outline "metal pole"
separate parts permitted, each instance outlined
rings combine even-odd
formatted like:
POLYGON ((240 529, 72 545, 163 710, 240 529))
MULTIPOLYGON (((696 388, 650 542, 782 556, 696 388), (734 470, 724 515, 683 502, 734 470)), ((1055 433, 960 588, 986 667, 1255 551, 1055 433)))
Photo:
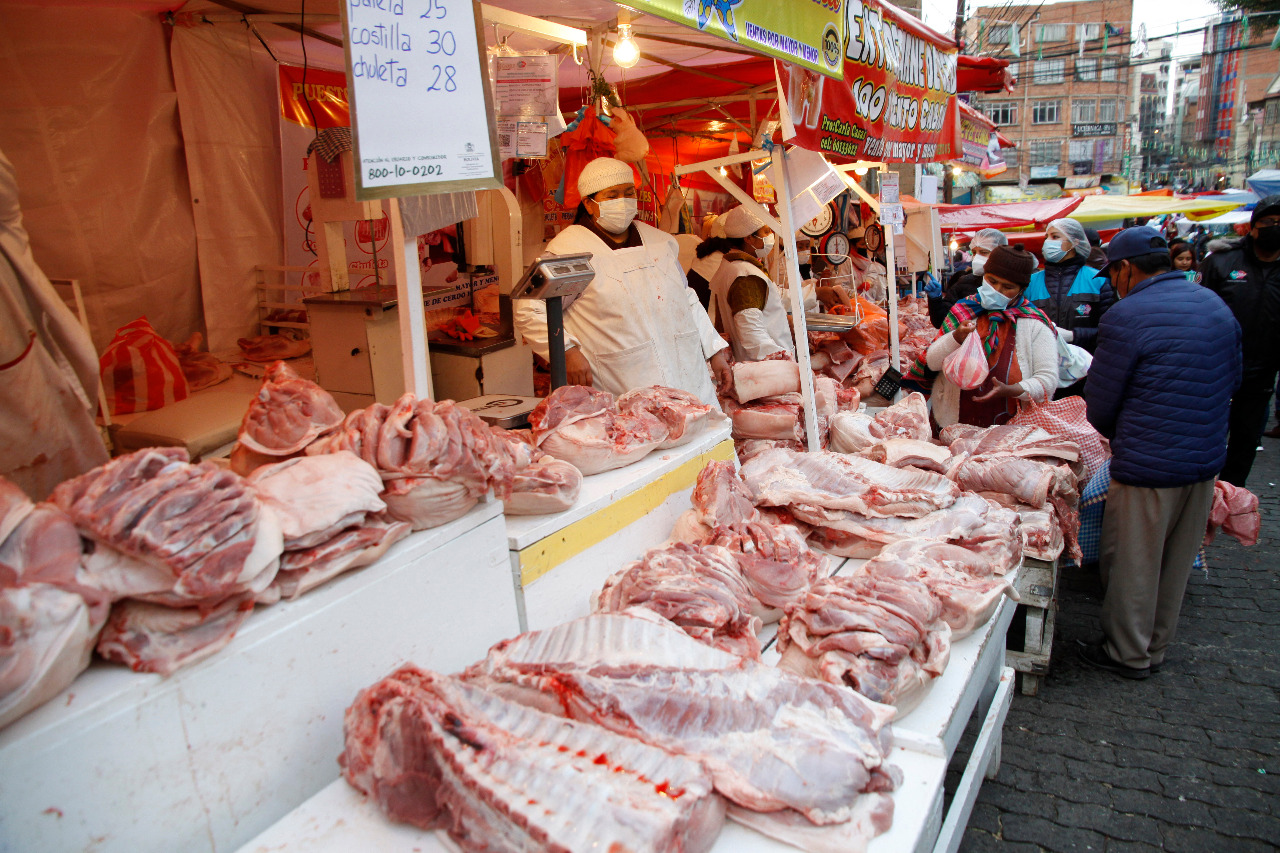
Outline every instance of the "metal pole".
POLYGON ((546 311, 548 331, 548 350, 552 391, 568 384, 565 354, 562 297, 554 296, 546 299, 546 311))

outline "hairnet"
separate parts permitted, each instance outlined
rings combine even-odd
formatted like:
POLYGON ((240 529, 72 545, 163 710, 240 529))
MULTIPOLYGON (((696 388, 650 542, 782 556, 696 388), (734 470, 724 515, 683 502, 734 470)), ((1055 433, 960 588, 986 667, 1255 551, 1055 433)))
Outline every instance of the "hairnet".
POLYGON ((975 246, 980 244, 982 248, 993 250, 998 247, 1008 245, 1008 240, 1006 235, 1002 232, 993 228, 984 228, 975 233, 970 240, 969 245, 971 251, 975 246))
POLYGON ((1048 227, 1055 228, 1062 233, 1066 241, 1070 243, 1075 252, 1076 257, 1084 259, 1089 256, 1091 250, 1083 224, 1073 219, 1061 218, 1050 222, 1048 227))

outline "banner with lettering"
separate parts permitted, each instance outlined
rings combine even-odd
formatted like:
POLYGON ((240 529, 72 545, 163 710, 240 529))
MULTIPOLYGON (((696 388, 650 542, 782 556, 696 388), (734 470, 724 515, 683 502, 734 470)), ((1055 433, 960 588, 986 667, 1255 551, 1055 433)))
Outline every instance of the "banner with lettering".
POLYGON ((954 41, 931 29, 916 18, 880 0, 847 0, 845 7, 845 36, 843 81, 833 81, 793 63, 778 62, 779 75, 797 135, 790 142, 822 153, 833 161, 940 162, 956 158, 962 150, 956 94, 957 50, 954 41))
POLYGON ((625 5, 726 39, 752 49, 836 79, 842 76, 841 47, 844 42, 844 18, 841 8, 843 0, 718 0, 628 0, 625 5))
POLYGON ((984 115, 966 104, 959 102, 960 112, 960 132, 962 148, 959 156, 953 158, 952 162, 959 163, 977 170, 985 177, 992 177, 1007 171, 1007 163, 1004 158, 998 134, 994 123, 984 115))

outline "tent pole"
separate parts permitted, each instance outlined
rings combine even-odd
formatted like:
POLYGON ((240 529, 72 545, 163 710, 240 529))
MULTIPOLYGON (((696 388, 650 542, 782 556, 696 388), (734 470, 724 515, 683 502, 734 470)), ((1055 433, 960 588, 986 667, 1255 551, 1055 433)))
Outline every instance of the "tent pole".
MULTIPOLYGON (((896 277, 895 237, 892 225, 884 223, 882 219, 880 223, 884 231, 886 259, 885 264, 888 282, 887 292, 889 324, 889 335, 891 366, 895 369, 899 369, 900 349, 898 330, 898 293, 896 277)), ((881 174, 889 170, 887 165, 881 164, 880 168, 881 174)))
POLYGON ((791 195, 785 171, 784 145, 778 144, 772 150, 773 175, 778 195, 777 207, 782 227, 781 234, 790 294, 792 323, 799 371, 808 451, 815 452, 822 450, 817 428, 817 419, 805 313, 803 299, 803 282, 800 276, 791 202, 791 195))
POLYGON ((416 239, 406 242, 398 197, 388 199, 393 261, 396 281, 398 311, 405 389, 421 400, 432 399, 433 395, 430 378, 420 266, 416 239))

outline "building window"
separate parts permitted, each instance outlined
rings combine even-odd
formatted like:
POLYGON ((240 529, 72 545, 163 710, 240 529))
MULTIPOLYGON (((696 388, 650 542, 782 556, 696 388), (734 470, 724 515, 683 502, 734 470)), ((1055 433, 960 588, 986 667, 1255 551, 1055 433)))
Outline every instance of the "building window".
POLYGON ((1032 113, 1032 124, 1057 124, 1060 120, 1060 100, 1034 101, 1032 113))
POLYGON ((1034 84, 1059 84, 1064 81, 1065 59, 1050 59, 1048 60, 1038 60, 1033 63, 1034 84))
POLYGON ((1077 80, 1085 82, 1092 82, 1097 80, 1098 66, 1098 58, 1077 58, 1075 61, 1075 72, 1077 80))
POLYGON ((1082 27, 1084 31, 1084 39, 1087 41, 1095 40, 1101 37, 1101 24, 1081 24, 1077 25, 1077 40, 1079 37, 1079 32, 1082 27))
POLYGON ((1092 123, 1096 121, 1097 109, 1097 102, 1091 99, 1086 100, 1074 99, 1072 102, 1072 123, 1092 123))
POLYGON ((983 112, 998 126, 1003 126, 1016 124, 1017 118, 1017 102, 1009 101, 1002 102, 994 102, 982 105, 983 112))
POLYGON ((1029 166, 1058 165, 1061 161, 1061 139, 1037 139, 1028 142, 1029 166))
POLYGON ((996 24, 989 27, 986 31, 987 44, 992 45, 1005 45, 1010 43, 1011 37, 1011 25, 1007 24, 996 24))
POLYGON ((1280 122, 1280 99, 1276 99, 1266 102, 1264 114, 1264 122, 1269 125, 1274 125, 1280 122))
POLYGON ((1111 123, 1120 121, 1118 116, 1119 112, 1118 101, 1113 99, 1101 99, 1098 104, 1098 112, 1097 121, 1105 123, 1111 123))
POLYGON ((1069 143, 1069 162, 1074 163, 1087 160, 1091 162, 1094 158, 1095 146, 1095 141, 1091 139, 1083 140, 1071 140, 1069 143))
POLYGON ((1016 167, 1019 163, 1020 150, 1016 148, 1002 148, 1001 153, 1008 167, 1016 167))
POLYGON ((1113 158, 1115 151, 1115 138, 1104 138, 1096 140, 1098 158, 1104 161, 1109 161, 1113 158))
POLYGON ((1107 57, 1102 57, 1100 63, 1100 68, 1099 75, 1101 80, 1107 82, 1115 82, 1119 80, 1118 70, 1120 63, 1119 59, 1107 57))
POLYGON ((1050 24, 1042 25, 1038 28, 1037 35, 1038 42, 1057 42, 1066 41, 1068 25, 1064 23, 1058 24, 1050 24))

